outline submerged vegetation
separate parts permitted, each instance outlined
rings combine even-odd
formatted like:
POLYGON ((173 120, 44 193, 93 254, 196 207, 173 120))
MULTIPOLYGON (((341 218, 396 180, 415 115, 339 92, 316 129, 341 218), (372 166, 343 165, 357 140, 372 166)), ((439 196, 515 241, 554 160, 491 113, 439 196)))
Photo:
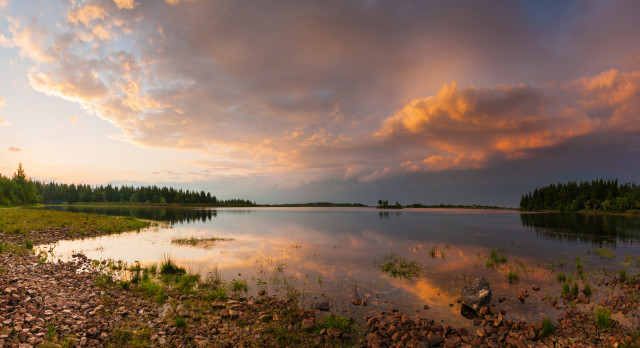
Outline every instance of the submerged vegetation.
POLYGON ((397 255, 393 253, 385 254, 383 263, 379 265, 379 269, 383 272, 389 273, 394 277, 400 277, 410 279, 420 276, 421 269, 416 263, 415 261, 407 261, 404 257, 397 255))
POLYGON ((206 248, 214 246, 216 242, 223 241, 232 241, 234 238, 216 237, 210 237, 208 238, 204 237, 200 238, 194 237, 187 238, 172 238, 171 243, 180 245, 184 245, 197 247, 206 248))

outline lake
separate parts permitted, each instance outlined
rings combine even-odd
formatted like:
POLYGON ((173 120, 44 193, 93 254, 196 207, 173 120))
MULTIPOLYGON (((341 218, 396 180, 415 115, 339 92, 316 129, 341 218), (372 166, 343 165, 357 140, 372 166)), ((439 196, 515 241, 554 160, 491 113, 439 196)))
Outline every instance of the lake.
MULTIPOLYGON (((502 210, 460 209, 422 209, 380 210, 372 208, 200 208, 72 207, 67 210, 118 215, 129 215, 163 222, 159 227, 141 231, 80 240, 64 241, 40 249, 53 251, 53 259, 69 259, 73 253, 80 252, 93 259, 110 259, 145 265, 159 264, 167 255, 192 272, 206 276, 216 269, 226 281, 242 278, 248 282, 250 296, 265 288, 269 294, 284 296, 295 288, 303 305, 309 306, 325 300, 332 304, 332 311, 359 318, 379 312, 396 309, 411 315, 416 314, 460 327, 469 327, 472 323, 460 315, 460 288, 474 277, 483 276, 489 280, 497 308, 505 310, 507 320, 540 320, 543 316, 556 318, 560 314, 542 299, 560 295, 561 284, 556 281, 556 274, 563 273, 577 279, 576 264, 579 259, 592 283, 604 275, 616 273, 623 267, 631 274, 637 274, 640 257, 640 220, 636 217, 548 213, 536 214, 502 210), (420 266, 424 271, 415 279, 396 278, 380 270, 380 266, 392 254, 420 266), (229 239, 204 248, 174 244, 172 239, 216 237, 229 239), (487 266, 492 249, 497 256, 506 256, 506 263, 487 266), (351 303, 356 296, 367 300, 367 306, 356 306, 351 303), (518 294, 526 290, 531 296, 523 303, 518 302, 518 294), (510 283, 506 277, 510 271, 518 274, 519 280, 510 283), (541 287, 540 291, 532 291, 533 285, 541 287), (506 301, 497 303, 502 296, 506 301)), ((595 299, 607 293, 596 289, 595 299)))

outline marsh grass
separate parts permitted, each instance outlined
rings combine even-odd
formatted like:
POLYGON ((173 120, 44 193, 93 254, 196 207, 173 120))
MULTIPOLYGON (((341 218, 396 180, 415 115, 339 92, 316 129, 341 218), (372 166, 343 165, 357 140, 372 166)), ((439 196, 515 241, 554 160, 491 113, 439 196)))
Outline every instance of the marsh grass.
POLYGON ((410 279, 420 276, 421 268, 417 265, 415 261, 407 261, 404 257, 397 255, 393 253, 389 253, 384 256, 384 262, 377 267, 383 272, 390 273, 394 277, 401 277, 410 279))
POLYGON ((611 259, 615 259, 616 256, 613 250, 609 248, 604 247, 602 248, 598 248, 593 250, 593 252, 601 258, 611 259))
POLYGON ((507 258, 503 251, 499 254, 497 253, 495 249, 492 249, 486 261, 486 266, 491 268, 495 267, 499 267, 501 265, 506 263, 507 262, 507 258))
POLYGON ((567 280, 567 276, 565 274, 561 273, 559 273, 558 275, 557 273, 556 280, 559 282, 565 282, 567 280))
POLYGON ((172 244, 184 245, 203 248, 209 248, 214 246, 217 242, 222 241, 230 241, 234 240, 233 238, 215 237, 205 238, 201 238, 192 237, 188 238, 173 238, 171 241, 172 244))
POLYGON ((598 307, 596 308, 595 309, 595 314, 596 324, 599 329, 604 330, 608 329, 609 328, 611 323, 610 322, 611 311, 607 308, 603 307, 598 307))
POLYGON ((590 297, 591 297, 592 293, 592 289, 590 284, 589 282, 585 282, 584 285, 583 291, 582 291, 585 296, 590 297))
POLYGON ((516 270, 510 269, 506 277, 510 284, 511 283, 512 283, 519 280, 519 272, 516 270))
POLYGON ((568 283, 567 282, 563 282, 561 290, 561 296, 564 297, 568 294, 570 294, 570 287, 568 283))
POLYGON ((184 268, 180 267, 172 260, 170 256, 166 256, 162 262, 160 268, 160 274, 163 275, 183 275, 187 272, 184 268))

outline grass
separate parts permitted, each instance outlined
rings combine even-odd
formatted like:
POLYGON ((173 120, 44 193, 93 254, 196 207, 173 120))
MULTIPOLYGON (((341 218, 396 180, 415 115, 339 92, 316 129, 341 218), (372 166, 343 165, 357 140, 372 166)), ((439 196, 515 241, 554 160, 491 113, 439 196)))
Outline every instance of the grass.
POLYGON ((421 269, 414 261, 409 262, 404 258, 393 253, 389 253, 384 256, 384 262, 378 268, 383 272, 390 273, 394 277, 401 277, 411 279, 420 275, 421 269))
POLYGON ((540 334, 541 337, 545 337, 550 335, 554 333, 555 329, 555 327, 552 319, 545 317, 542 320, 541 325, 542 323, 542 328, 540 334))
POLYGON ((486 261, 486 266, 489 267, 497 267, 507 262, 507 258, 503 251, 499 256, 495 249, 492 249, 487 260, 486 261))
POLYGON ((511 283, 512 283, 519 280, 519 272, 516 270, 512 270, 511 268, 506 276, 506 277, 510 284, 511 283))
POLYGON ((74 236, 81 236, 85 235, 89 232, 118 233, 128 231, 139 230, 150 226, 150 222, 144 221, 131 217, 120 217, 104 215, 58 211, 35 209, 0 209, 0 231, 4 231, 10 233, 28 235, 30 231, 40 231, 61 228, 65 228, 69 229, 68 234, 74 236))
POLYGON ((577 297, 579 292, 579 287, 577 283, 574 283, 572 287, 571 288, 571 294, 575 297, 577 297))
POLYGON ((615 259, 616 256, 613 250, 609 248, 596 248, 598 249, 594 249, 593 252, 602 258, 611 259, 615 259))
POLYGON ((175 318, 175 326, 179 328, 183 328, 186 327, 186 321, 184 317, 179 316, 175 318))
POLYGON ((166 298, 165 289, 161 284, 157 283, 152 280, 142 280, 135 289, 140 292, 147 297, 153 299, 157 303, 161 304, 165 302, 166 298))
POLYGON ((626 282, 628 278, 627 275, 626 271, 625 269, 621 269, 620 271, 619 269, 619 281, 622 283, 626 282))
POLYGON ((183 268, 178 266, 171 258, 167 256, 163 261, 160 268, 160 274, 163 275, 182 275, 186 273, 186 270, 183 268))
POLYGON ((248 292, 248 286, 246 280, 237 280, 233 279, 231 285, 231 289, 234 293, 238 295, 242 292, 248 292))
POLYGON ((150 346, 151 329, 145 325, 145 326, 136 328, 135 330, 130 330, 120 327, 116 327, 108 338, 108 342, 107 346, 139 348, 146 347, 150 346))
POLYGON ((585 296, 590 297, 591 297, 592 293, 591 285, 587 282, 585 282, 583 292, 585 296))
POLYGON ((206 300, 211 301, 218 300, 222 301, 227 299, 227 292, 226 288, 222 287, 218 287, 218 288, 208 290, 205 294, 204 296, 206 300))
POLYGON ((327 316, 323 319, 319 325, 319 328, 323 329, 336 328, 343 332, 355 332, 357 326, 353 319, 343 315, 338 315, 332 314, 327 316))
POLYGON ((561 273, 560 273, 558 274, 557 274, 556 278, 558 282, 565 282, 567 280, 567 276, 565 274, 561 273))
POLYGON ((570 293, 570 287, 568 283, 567 282, 563 282, 562 286, 561 295, 563 297, 570 293))
POLYGON ((596 324, 599 329, 604 330, 608 329, 611 325, 610 320, 611 312, 612 311, 607 308, 603 307, 597 307, 595 310, 595 314, 596 324))
POLYGON ((213 246, 219 241, 230 241, 234 238, 215 237, 207 238, 201 238, 191 237, 189 238, 173 238, 171 241, 172 244, 184 245, 204 248, 208 248, 213 246))

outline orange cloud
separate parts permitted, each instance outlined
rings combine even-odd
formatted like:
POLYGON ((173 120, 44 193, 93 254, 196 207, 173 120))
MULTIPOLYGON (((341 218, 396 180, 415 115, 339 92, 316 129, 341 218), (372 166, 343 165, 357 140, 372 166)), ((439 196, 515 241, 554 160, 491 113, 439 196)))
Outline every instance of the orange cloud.
MULTIPOLYGON (((554 146, 567 140, 593 131, 598 123, 588 117, 584 111, 572 107, 573 100, 562 101, 568 105, 557 102, 543 90, 527 85, 499 86, 495 88, 478 87, 470 87, 459 89, 456 82, 442 87, 435 96, 412 100, 397 113, 383 122, 383 127, 374 134, 379 140, 414 148, 414 158, 404 158, 404 162, 421 163, 424 171, 439 171, 449 169, 465 169, 486 167, 492 160, 503 158, 508 159, 522 157, 531 149, 554 146)), ((401 163, 399 167, 407 167, 401 163)))
POLYGON ((8 148, 9 151, 14 152, 22 152, 23 150, 19 148, 12 146, 8 148))

